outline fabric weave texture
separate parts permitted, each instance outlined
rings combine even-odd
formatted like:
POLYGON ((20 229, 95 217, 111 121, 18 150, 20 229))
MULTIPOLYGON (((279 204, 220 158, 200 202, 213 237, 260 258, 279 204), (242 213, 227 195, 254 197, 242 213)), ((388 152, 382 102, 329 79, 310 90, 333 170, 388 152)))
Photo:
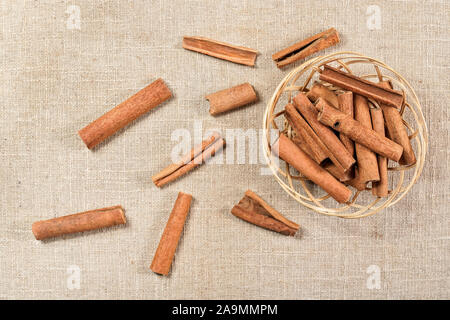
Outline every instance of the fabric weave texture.
POLYGON ((0 138, 0 299, 314 299, 448 299, 450 278, 448 201, 449 143, 448 107, 450 80, 449 2, 444 0, 430 1, 241 1, 125 1, 1 1, 0 6, 0 138), (193 134, 197 123, 205 129, 261 129, 266 103, 285 74, 299 63, 282 70, 277 69, 271 58, 272 53, 330 27, 335 27, 341 35, 341 44, 324 51, 356 51, 383 61, 397 70, 412 84, 422 104, 431 140, 423 175, 406 197, 397 204, 372 217, 358 220, 346 220, 318 215, 303 207, 287 195, 270 175, 261 175, 262 164, 219 164, 204 165, 161 190, 152 185, 151 176, 169 164, 177 130, 186 129, 193 134), (159 77, 163 78, 175 96, 116 134, 93 151, 88 150, 79 137, 77 131, 159 77), (41 242, 34 239, 30 226, 35 221, 120 204, 126 209, 127 225, 41 242), (232 216, 230 210, 249 188, 289 219, 299 223, 304 231, 301 238, 286 237, 251 225, 232 216), (193 202, 169 277, 153 275, 149 267, 179 190, 192 194, 193 202), (203 36, 259 50, 255 68, 236 64, 182 49, 181 44, 183 35, 203 36), (205 95, 246 82, 252 83, 259 96, 259 103, 215 117, 210 116, 205 95), (380 288, 369 289, 367 282, 372 273, 371 265, 380 269, 380 288), (379 8, 380 29, 369 30, 373 4, 379 8), (77 12, 79 8, 79 30, 73 16, 77 12), (79 274, 79 287, 70 282, 79 274))

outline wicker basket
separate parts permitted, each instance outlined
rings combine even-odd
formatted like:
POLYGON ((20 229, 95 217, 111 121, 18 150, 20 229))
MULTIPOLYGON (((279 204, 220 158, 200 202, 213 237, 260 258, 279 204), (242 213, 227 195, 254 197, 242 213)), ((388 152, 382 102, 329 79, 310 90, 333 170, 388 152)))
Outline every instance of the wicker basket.
MULTIPOLYGON (((346 218, 360 218, 374 214, 396 203, 404 197, 418 179, 423 169, 428 143, 427 129, 420 103, 410 84, 396 71, 382 62, 354 52, 338 52, 329 55, 316 57, 304 63, 290 72, 281 82, 276 89, 266 108, 263 124, 264 132, 264 153, 269 166, 278 182, 286 192, 303 205, 319 213, 346 218), (379 198, 366 191, 355 191, 350 203, 340 205, 322 190, 301 176, 292 173, 293 169, 285 162, 277 159, 272 155, 270 141, 273 137, 272 130, 283 131, 290 135, 292 130, 283 116, 283 110, 286 103, 290 102, 298 91, 306 91, 308 87, 314 80, 318 80, 318 72, 320 67, 325 64, 329 64, 338 68, 342 68, 363 78, 377 80, 390 80, 396 90, 404 91, 405 102, 400 111, 411 141, 417 160, 416 164, 411 166, 403 166, 393 162, 389 161, 389 194, 387 198, 379 198)), ((325 84, 331 89, 337 91, 341 89, 325 84)))

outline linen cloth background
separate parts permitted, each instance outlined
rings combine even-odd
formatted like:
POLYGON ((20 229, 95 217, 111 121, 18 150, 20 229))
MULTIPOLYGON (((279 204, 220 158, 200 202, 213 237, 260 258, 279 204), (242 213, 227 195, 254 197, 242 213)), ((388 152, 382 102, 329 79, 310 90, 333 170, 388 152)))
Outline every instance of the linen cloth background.
POLYGON ((448 174, 449 28, 449 1, 187 1, 73 1, 1 1, 0 30, 1 81, 0 146, 1 199, 0 234, 0 298, 79 298, 158 299, 175 298, 198 299, 276 298, 293 299, 326 298, 401 298, 449 298, 449 263, 448 174), (152 185, 150 177, 169 163, 171 150, 176 143, 170 139, 174 130, 184 128, 192 132, 194 121, 201 121, 203 128, 261 128, 265 105, 287 70, 278 70, 271 60, 271 53, 332 26, 342 35, 342 43, 325 51, 352 50, 382 60, 402 74, 413 86, 420 99, 429 130, 430 142, 425 168, 419 181, 397 205, 369 218, 354 220, 331 218, 311 212, 284 193, 273 177, 260 175, 261 165, 228 165, 204 166, 161 190, 152 185), (88 151, 76 131, 161 76, 174 94, 174 98, 135 122, 93 151, 88 151), (34 240, 30 227, 34 221, 117 204, 123 205, 129 223, 125 226, 42 242, 34 240), (302 225, 305 233, 301 239, 287 237, 252 226, 232 216, 230 210, 247 188, 251 188, 286 216, 302 225), (193 193, 194 200, 169 278, 161 277, 150 272, 149 266, 178 191, 193 193), (257 49, 260 53, 254 69, 181 49, 182 35, 199 35, 257 49), (217 117, 210 117, 204 95, 247 81, 254 85, 260 98, 260 103, 217 117), (381 30, 368 30, 368 5, 378 5, 381 10, 381 30), (370 290, 366 285, 369 265, 378 265, 381 271, 381 288, 370 290), (80 30, 67 28, 68 8, 72 4, 80 7, 80 30), (71 290, 67 284, 69 266, 80 268, 80 288, 71 290))

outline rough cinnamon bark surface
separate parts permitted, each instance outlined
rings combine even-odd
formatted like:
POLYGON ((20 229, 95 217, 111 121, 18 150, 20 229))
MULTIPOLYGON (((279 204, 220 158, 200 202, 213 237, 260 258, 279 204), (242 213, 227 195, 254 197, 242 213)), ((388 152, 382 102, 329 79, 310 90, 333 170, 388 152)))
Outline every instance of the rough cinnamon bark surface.
POLYGON ((146 113, 171 97, 172 97, 172 94, 162 79, 157 80, 141 90, 134 95, 111 110, 79 131, 79 135, 89 149, 91 149, 119 130, 127 125, 134 120, 146 113))
POLYGON ((384 156, 394 161, 398 161, 400 159, 403 149, 402 147, 393 141, 364 126, 359 122, 355 120, 348 115, 334 108, 327 103, 320 104, 321 109, 318 116, 318 120, 325 125, 329 126, 340 132, 345 134, 354 141, 368 148, 374 152, 384 156))
POLYGON ((288 47, 272 55, 272 59, 276 62, 277 67, 281 68, 301 59, 303 59, 317 52, 325 49, 338 43, 340 40, 338 32, 333 28, 327 30, 303 40, 288 47))
MULTIPOLYGON (((344 113, 349 115, 354 118, 353 94, 352 92, 344 92, 346 93, 339 94, 338 97, 338 109, 344 113)), ((339 137, 341 141, 352 156, 354 156, 355 150, 354 142, 348 137, 344 134, 340 133, 339 137)))
MULTIPOLYGON (((372 182, 372 194, 381 197, 387 197, 388 193, 388 173, 387 158, 381 155, 377 155, 378 169, 380 178, 378 182, 372 182)), ((372 122, 372 126, 374 130, 381 135, 385 137, 385 124, 383 116, 382 110, 378 108, 371 108, 370 110, 372 122)))
MULTIPOLYGON (((397 109, 396 109, 384 104, 380 104, 383 113, 386 126, 388 132, 391 139, 403 147, 403 153, 399 161, 400 164, 405 165, 412 165, 416 163, 416 158, 413 150, 411 144, 410 140, 407 133, 405 125, 403 124, 402 117, 397 109)), ((378 84, 386 88, 391 88, 390 81, 383 81, 378 84)))
POLYGON ((367 98, 371 98, 382 103, 398 108, 402 106, 404 98, 401 92, 380 86, 380 85, 332 67, 325 65, 323 70, 320 75, 319 79, 330 83, 344 89, 352 91, 355 94, 361 95, 367 98))
POLYGON ((317 118, 318 112, 306 96, 305 94, 299 93, 293 100, 295 106, 311 127, 329 151, 329 158, 343 173, 350 169, 355 162, 355 160, 332 130, 318 121, 317 118))
POLYGON ((235 46, 227 43, 214 40, 203 37, 187 36, 183 36, 183 48, 201 53, 225 60, 227 60, 236 63, 250 66, 254 66, 257 54, 256 50, 240 46, 235 46))
POLYGON ((258 99, 257 95, 252 86, 248 82, 240 85, 227 89, 216 92, 212 94, 207 95, 206 98, 210 103, 210 109, 209 111, 211 115, 215 115, 229 111, 246 105, 257 101, 258 99))
POLYGON ((291 126, 297 134, 297 138, 294 142, 296 141, 301 147, 303 151, 307 150, 307 154, 315 161, 320 165, 324 160, 328 158, 329 151, 322 142, 312 129, 292 104, 285 105, 285 116, 291 126), (302 142, 297 141, 301 140, 302 142))
POLYGON ((316 102, 317 99, 321 97, 328 101, 333 107, 338 108, 339 108, 339 104, 338 97, 334 92, 322 84, 318 82, 315 82, 306 95, 312 102, 316 102))
POLYGON ((191 205, 192 195, 179 192, 178 196, 165 228, 156 251, 152 262, 150 268, 154 272, 163 275, 168 275, 184 226, 191 205))
MULTIPOLYGON (((359 181, 360 181, 366 184, 373 181, 378 181, 380 180, 378 168, 377 157, 375 153, 366 147, 360 144, 361 143, 356 143, 355 146, 356 157, 358 169, 357 173, 359 181)), ((354 114, 355 120, 367 128, 372 130, 372 125, 370 112, 368 103, 367 98, 359 95, 354 95, 354 114)))
POLYGON ((294 236, 299 229, 299 225, 287 219, 280 213, 274 209, 256 194, 250 190, 247 190, 244 196, 237 205, 234 206, 231 211, 233 215, 255 225, 289 236, 294 236))
POLYGON ((304 176, 319 186, 327 192, 337 201, 341 203, 349 202, 352 192, 345 186, 324 169, 321 167, 299 148, 288 138, 285 135, 281 134, 279 138, 272 147, 273 152, 277 153, 279 157, 288 163, 301 173, 304 176))
POLYGON ((39 240, 61 236, 67 234, 69 234, 98 229, 126 223, 123 207, 119 206, 115 206, 83 212, 47 220, 39 221, 32 224, 32 231, 36 239, 39 240))
POLYGON ((296 135, 291 138, 292 141, 303 151, 311 158, 313 159, 314 156, 311 148, 305 142, 302 138, 296 135))
POLYGON ((160 172, 152 177, 152 180, 157 187, 162 187, 187 173, 203 163, 213 156, 225 146, 225 140, 216 132, 206 139, 200 144, 196 146, 189 152, 181 157, 180 161, 169 165, 160 172))

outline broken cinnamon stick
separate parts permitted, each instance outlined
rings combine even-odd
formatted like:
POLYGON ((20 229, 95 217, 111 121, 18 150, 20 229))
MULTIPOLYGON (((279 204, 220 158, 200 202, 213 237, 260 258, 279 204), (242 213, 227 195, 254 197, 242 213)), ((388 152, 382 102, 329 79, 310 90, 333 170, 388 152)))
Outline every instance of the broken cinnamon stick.
POLYGON ((93 210, 60 217, 36 222, 32 226, 32 231, 36 239, 39 240, 56 237, 64 235, 103 228, 126 223, 126 220, 123 209, 120 205, 116 206, 93 210))
POLYGON ((129 98, 108 112, 79 131, 79 135, 89 149, 91 149, 119 130, 127 125, 134 120, 146 113, 171 97, 172 97, 172 94, 162 79, 158 79, 129 98))
POLYGON ((402 93, 389 88, 385 88, 380 85, 335 68, 325 65, 323 70, 320 75, 319 79, 330 83, 344 89, 352 91, 353 93, 361 95, 367 98, 372 98, 377 101, 400 109, 404 101, 402 93))
POLYGON ((350 169, 355 162, 355 160, 332 130, 319 122, 317 119, 318 112, 306 96, 305 94, 299 93, 293 100, 295 106, 311 127, 329 151, 329 158, 343 173, 350 169))
POLYGON ((403 149, 400 145, 387 138, 382 136, 373 130, 366 127, 348 115, 334 108, 324 101, 326 103, 316 104, 320 108, 318 119, 322 124, 329 126, 338 131, 345 134, 351 139, 375 152, 388 158, 394 161, 398 161, 400 159, 403 149))
POLYGON ((321 164, 324 160, 328 158, 329 150, 325 146, 320 139, 313 130, 304 119, 297 111, 295 107, 291 104, 287 104, 285 107, 285 116, 289 123, 296 133, 299 140, 303 141, 305 146, 300 148, 305 151, 305 150, 309 150, 310 153, 306 152, 311 158, 319 164, 321 164))
POLYGON ((283 234, 283 235, 294 236, 301 226, 287 219, 280 213, 274 209, 261 198, 250 190, 247 190, 243 198, 239 202, 239 203, 232 208, 231 213, 235 216, 252 224, 283 234))
POLYGON ((333 106, 336 108, 339 108, 339 104, 338 97, 334 92, 322 84, 318 82, 315 82, 306 95, 312 102, 314 102, 320 97, 324 98, 326 100, 333 106))
POLYGON ((160 172, 152 177, 152 180, 157 187, 161 187, 177 179, 201 164, 213 156, 225 146, 225 140, 217 133, 213 133, 210 137, 206 139, 200 144, 196 146, 189 152, 181 157, 180 161, 169 165, 160 172))
POLYGON ((304 176, 319 186, 332 196, 337 202, 344 203, 349 201, 352 193, 351 190, 346 187, 332 176, 331 174, 321 167, 299 148, 288 138, 282 133, 271 148, 282 159, 288 163, 301 173, 304 176))
POLYGON ((239 46, 235 46, 227 43, 214 40, 203 37, 195 37, 183 36, 183 48, 201 53, 218 58, 236 63, 250 66, 254 66, 256 57, 258 52, 255 50, 248 48, 239 46))
POLYGON ((278 68, 281 68, 301 59, 303 59, 317 52, 325 49, 338 43, 340 40, 338 32, 333 28, 329 29, 292 45, 272 55, 272 58, 275 62, 278 68))
MULTIPOLYGON (((397 109, 396 109, 384 104, 380 104, 383 113, 386 126, 388 132, 391 139, 403 147, 403 153, 399 161, 400 164, 405 165, 412 165, 416 163, 416 158, 409 138, 401 116, 397 109)), ((392 88, 389 81, 383 81, 378 84, 386 88, 392 88)))
MULTIPOLYGON (((377 155, 378 168, 379 172, 379 176, 380 178, 378 182, 372 182, 372 194, 381 197, 387 197, 388 193, 388 181, 387 158, 381 155, 377 155)), ((371 108, 370 111, 372 123, 373 130, 380 134, 380 135, 385 136, 385 122, 383 116, 382 110, 379 108, 371 108)))
POLYGON ((184 226, 191 205, 192 195, 181 192, 179 192, 178 196, 167 223, 154 256, 150 268, 154 272, 163 275, 168 275, 184 226))
POLYGON ((210 94, 205 97, 210 103, 210 109, 209 111, 211 115, 215 115, 229 111, 243 106, 257 101, 258 99, 256 93, 253 88, 249 83, 245 83, 228 89, 226 89, 210 94))

